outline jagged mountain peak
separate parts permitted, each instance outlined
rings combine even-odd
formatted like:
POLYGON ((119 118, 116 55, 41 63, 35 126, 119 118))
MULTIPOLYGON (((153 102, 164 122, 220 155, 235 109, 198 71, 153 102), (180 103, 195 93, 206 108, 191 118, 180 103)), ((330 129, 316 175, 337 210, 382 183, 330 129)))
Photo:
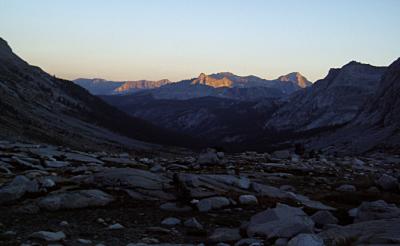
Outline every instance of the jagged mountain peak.
POLYGON ((382 66, 375 66, 355 61, 351 61, 339 68, 331 68, 328 73, 326 77, 322 79, 315 82, 314 84, 318 84, 320 85, 325 84, 326 86, 333 87, 337 86, 376 87, 377 85, 377 81, 380 81, 381 77, 387 68, 382 66))
POLYGON ((351 61, 338 70, 331 85, 350 85, 361 84, 365 86, 370 85, 374 87, 377 85, 375 81, 380 81, 382 75, 387 68, 387 67, 374 66, 372 65, 354 61, 351 61))
POLYGON ((200 73, 198 77, 198 79, 203 79, 207 77, 208 76, 204 73, 200 73))
POLYGON ((337 126, 348 123, 354 118, 365 103, 368 98, 376 92, 382 76, 387 68, 373 66, 356 62, 352 62, 345 65, 341 68, 335 68, 331 69, 325 78, 317 81, 309 88, 291 96, 286 104, 273 114, 275 114, 267 123, 267 127, 279 130, 290 130, 299 132, 312 130, 327 127, 337 126))
POLYGON ((400 57, 396 59, 389 67, 389 69, 399 69, 400 67, 400 57))
POLYGON ((88 80, 92 80, 94 83, 98 83, 107 82, 107 80, 100 78, 95 78, 91 79, 88 80))
POLYGON ((369 64, 356 61, 350 61, 350 62, 341 67, 341 71, 358 71, 356 72, 369 70, 372 68, 384 68, 379 66, 374 66, 369 64))
POLYGON ((172 82, 168 79, 160 79, 162 80, 158 80, 158 82, 165 82, 167 83, 172 82))
MULTIPOLYGON (((321 138, 314 138, 311 145, 316 146, 319 148, 328 146, 335 146, 336 151, 350 154, 366 152, 375 148, 398 151, 400 144, 400 134, 398 129, 400 129, 400 101, 399 97, 400 87, 400 58, 391 64, 388 68, 384 69, 384 72, 377 84, 377 88, 368 96, 364 96, 364 100, 360 109, 355 117, 350 122, 340 129, 333 132, 328 132, 321 138)), ((359 85, 366 84, 364 79, 359 85)), ((364 66, 369 67, 369 65, 360 64, 364 66)))
POLYGON ((0 51, 3 52, 12 52, 12 49, 11 48, 5 40, 0 37, 0 51))
POLYGON ((198 84, 204 85, 216 88, 221 87, 232 87, 233 85, 233 81, 232 81, 228 78, 224 76, 222 78, 220 77, 215 77, 211 75, 207 75, 203 73, 201 73, 198 78, 195 79, 190 83, 195 85, 198 84))
POLYGON ((342 67, 350 66, 363 65, 369 65, 367 64, 366 64, 353 60, 349 62, 342 67))
POLYGON ((299 87, 304 88, 309 86, 313 84, 304 76, 301 73, 297 72, 293 72, 279 77, 278 80, 288 82, 292 82, 298 85, 299 87))
POLYGON ((221 78, 225 77, 229 78, 236 77, 241 77, 233 73, 229 72, 217 72, 219 73, 210 74, 209 76, 216 78, 221 78))
POLYGON ((11 48, 5 40, 0 37, 0 60, 6 61, 14 63, 17 62, 17 63, 22 62, 17 59, 17 55, 14 54, 11 48))

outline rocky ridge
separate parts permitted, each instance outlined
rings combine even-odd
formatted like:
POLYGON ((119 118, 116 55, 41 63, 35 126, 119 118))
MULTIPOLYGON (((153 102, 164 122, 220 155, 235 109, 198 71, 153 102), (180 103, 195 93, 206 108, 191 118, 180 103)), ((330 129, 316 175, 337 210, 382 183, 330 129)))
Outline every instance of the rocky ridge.
MULTIPOLYGON (((180 134, 176 135, 141 119, 132 117, 109 105, 99 98, 90 94, 84 89, 69 81, 57 78, 48 74, 38 67, 30 65, 15 54, 5 40, 0 39, 0 137, 17 141, 34 141, 41 143, 62 144, 70 147, 91 149, 118 148, 124 147, 141 149, 157 147, 143 142, 155 142, 160 143, 178 138, 180 134)), ((185 141, 186 136, 176 143, 185 141)))
POLYGON ((297 92, 285 99, 285 103, 276 111, 266 123, 264 127, 278 131, 285 131, 302 132, 322 128, 341 126, 353 120, 358 113, 369 99, 374 95, 378 88, 381 79, 386 70, 386 67, 376 67, 366 64, 355 62, 351 62, 339 69, 331 69, 325 78, 316 82, 312 86, 297 92))
POLYGON ((164 79, 157 81, 144 80, 130 81, 112 81, 101 79, 94 79, 79 78, 72 81, 82 87, 88 90, 91 94, 96 95, 103 95, 124 94, 128 94, 143 90, 145 90, 157 88, 167 84, 172 83, 168 80, 164 79))

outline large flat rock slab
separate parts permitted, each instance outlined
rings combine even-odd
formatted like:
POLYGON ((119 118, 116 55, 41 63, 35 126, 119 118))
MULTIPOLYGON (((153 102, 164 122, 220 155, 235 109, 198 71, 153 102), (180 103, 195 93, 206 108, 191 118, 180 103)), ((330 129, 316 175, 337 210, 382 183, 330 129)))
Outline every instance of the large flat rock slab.
POLYGON ((108 187, 116 187, 135 188, 139 188, 149 190, 161 190, 169 186, 170 179, 161 174, 154 173, 144 170, 129 168, 106 168, 99 172, 89 176, 82 181, 85 183, 108 187))
POLYGON ((38 206, 43 209, 53 211, 64 209, 73 209, 91 207, 105 206, 114 201, 114 198, 110 195, 102 191, 98 190, 78 190, 76 191, 70 191, 50 194, 43 198, 38 201, 38 206))
POLYGON ((305 233, 312 232, 314 228, 314 223, 310 217, 305 214, 301 208, 292 207, 284 204, 278 204, 276 208, 268 209, 253 216, 250 221, 247 229, 247 233, 249 237, 258 236, 263 236, 267 238, 281 237, 288 238, 295 236, 300 233, 305 233))
POLYGON ((10 183, 4 186, 0 187, 0 204, 2 204, 14 201, 20 199, 25 193, 30 192, 37 192, 39 188, 39 187, 38 183, 36 181, 32 181, 22 175, 19 175, 14 178, 10 183))

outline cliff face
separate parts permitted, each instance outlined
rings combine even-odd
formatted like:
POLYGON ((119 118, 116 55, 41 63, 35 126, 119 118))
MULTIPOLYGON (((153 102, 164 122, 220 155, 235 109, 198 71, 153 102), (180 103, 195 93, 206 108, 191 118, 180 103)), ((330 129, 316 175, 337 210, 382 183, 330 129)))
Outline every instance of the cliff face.
POLYGON ((350 139, 346 139, 350 144, 351 149, 359 152, 368 150, 374 147, 381 147, 387 149, 398 149, 400 146, 400 59, 391 64, 382 78, 377 93, 368 101, 363 109, 357 117, 347 128, 348 130, 358 134, 350 139))
POLYGON ((193 80, 192 83, 194 85, 199 84, 209 86, 214 88, 225 87, 233 87, 234 83, 233 81, 226 77, 225 76, 221 78, 215 78, 211 76, 208 76, 203 73, 201 73, 198 78, 193 80))
POLYGON ((400 58, 387 68, 378 85, 376 92, 367 99, 354 119, 344 126, 334 131, 325 133, 308 141, 310 146, 314 148, 328 148, 340 152, 350 154, 356 154, 377 148, 382 148, 386 150, 394 150, 400 148, 400 58))
POLYGON ((320 128, 331 127, 341 125, 350 122, 378 88, 379 82, 386 68, 372 66, 355 62, 352 62, 339 69, 331 69, 328 75, 323 79, 318 81, 311 86, 303 90, 297 92, 287 98, 282 106, 266 123, 266 128, 277 131, 286 131, 299 132, 312 130, 320 128))

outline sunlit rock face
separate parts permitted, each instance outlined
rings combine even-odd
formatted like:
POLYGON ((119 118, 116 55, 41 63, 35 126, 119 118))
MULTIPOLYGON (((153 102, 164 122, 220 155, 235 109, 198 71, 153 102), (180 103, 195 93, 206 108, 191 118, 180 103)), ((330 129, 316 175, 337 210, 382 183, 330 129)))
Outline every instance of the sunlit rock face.
POLYGON ((377 91, 380 80, 386 69, 383 67, 376 67, 369 65, 355 62, 351 62, 339 69, 331 69, 328 74, 324 79, 317 81, 314 85, 303 90, 298 91, 287 98, 284 104, 266 123, 265 128, 280 131, 292 131, 297 132, 341 125, 350 122, 370 97, 377 91))
POLYGON ((222 79, 211 77, 213 76, 208 76, 203 73, 201 73, 197 79, 193 80, 192 84, 198 84, 210 86, 215 88, 224 87, 233 87, 233 83, 229 78, 225 77, 221 78, 222 79))
POLYGON ((313 84, 304 77, 304 76, 297 72, 290 73, 286 75, 281 76, 274 80, 269 80, 263 79, 253 75, 247 76, 239 76, 229 72, 222 72, 220 73, 206 75, 202 72, 199 77, 193 80, 192 84, 200 84, 210 86, 215 88, 222 87, 237 87, 241 88, 260 87, 264 87, 277 88, 281 89, 285 93, 289 93, 297 90, 300 88, 304 88, 313 84))
POLYGON ((277 79, 280 81, 291 82, 297 84, 299 87, 304 88, 305 88, 312 85, 312 83, 306 79, 303 75, 298 72, 294 72, 283 76, 281 76, 277 79))
POLYGON ((113 94, 127 94, 135 92, 141 90, 151 89, 158 88, 164 85, 171 83, 168 79, 162 79, 164 80, 154 81, 143 80, 135 81, 128 81, 124 83, 113 91, 113 94))
POLYGON ((88 90, 91 94, 96 95, 103 95, 122 94, 126 94, 133 93, 138 91, 143 90, 158 88, 164 85, 171 83, 172 82, 166 79, 155 81, 146 80, 130 81, 112 81, 101 79, 96 78, 92 79, 80 78, 73 81, 73 82, 82 87, 88 90))
POLYGON ((227 72, 218 73, 207 75, 203 73, 196 78, 169 84, 155 89, 148 92, 156 99, 169 99, 184 100, 203 97, 214 97, 234 99, 246 101, 255 101, 267 98, 281 98, 286 96, 311 84, 311 83, 300 74, 296 77, 287 75, 285 78, 272 80, 263 79, 253 75, 247 76, 240 76, 227 72))

